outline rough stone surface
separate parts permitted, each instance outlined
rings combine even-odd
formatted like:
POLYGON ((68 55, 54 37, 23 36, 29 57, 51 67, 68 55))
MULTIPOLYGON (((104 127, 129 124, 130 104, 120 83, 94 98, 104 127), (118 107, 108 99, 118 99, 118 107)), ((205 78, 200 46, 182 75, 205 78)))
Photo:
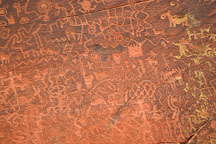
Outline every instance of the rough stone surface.
POLYGON ((216 4, 215 0, 0 0, 0 144, 167 144, 216 144, 216 4))

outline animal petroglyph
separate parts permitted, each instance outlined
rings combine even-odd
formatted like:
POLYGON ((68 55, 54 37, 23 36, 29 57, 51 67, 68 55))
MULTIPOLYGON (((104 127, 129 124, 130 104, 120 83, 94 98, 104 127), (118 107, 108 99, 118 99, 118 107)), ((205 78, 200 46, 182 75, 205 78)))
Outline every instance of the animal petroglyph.
POLYGON ((185 14, 181 19, 179 16, 175 15, 171 15, 171 11, 169 11, 161 15, 161 19, 165 19, 167 17, 169 21, 169 27, 176 27, 176 26, 181 24, 183 26, 188 26, 189 14, 185 14))

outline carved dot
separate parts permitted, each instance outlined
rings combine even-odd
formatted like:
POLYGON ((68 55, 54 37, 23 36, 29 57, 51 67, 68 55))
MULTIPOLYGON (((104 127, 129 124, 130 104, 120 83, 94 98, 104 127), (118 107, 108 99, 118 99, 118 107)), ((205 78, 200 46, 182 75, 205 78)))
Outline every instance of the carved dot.
POLYGON ((120 41, 124 40, 123 39, 122 35, 118 35, 120 36, 117 36, 117 40, 120 41))
POLYGON ((170 3, 171 6, 175 6, 177 4, 173 1, 171 2, 170 3))
POLYGON ((29 18, 27 17, 22 17, 20 20, 20 24, 25 24, 29 22, 29 18))
POLYGON ((165 19, 165 15, 161 15, 161 19, 165 19))
POLYGON ((41 6, 42 9, 47 9, 48 7, 49 6, 45 3, 42 3, 41 6))

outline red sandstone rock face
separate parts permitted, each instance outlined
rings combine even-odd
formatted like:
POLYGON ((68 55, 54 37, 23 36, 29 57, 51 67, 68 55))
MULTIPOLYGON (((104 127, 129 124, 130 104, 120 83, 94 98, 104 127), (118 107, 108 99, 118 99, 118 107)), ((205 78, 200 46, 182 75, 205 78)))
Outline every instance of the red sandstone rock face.
POLYGON ((177 144, 199 144, 216 143, 216 121, 215 117, 216 95, 216 31, 215 26, 216 4, 214 0, 131 0, 26 0, 0 0, 0 117, 0 144, 160 144, 172 143, 177 144))

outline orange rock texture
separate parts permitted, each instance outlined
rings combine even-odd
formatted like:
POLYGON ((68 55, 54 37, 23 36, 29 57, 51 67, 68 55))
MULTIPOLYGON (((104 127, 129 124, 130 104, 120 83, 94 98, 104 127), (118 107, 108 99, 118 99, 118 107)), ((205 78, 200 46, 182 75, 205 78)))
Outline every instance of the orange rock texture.
POLYGON ((216 144, 216 4, 216 0, 0 0, 0 144, 216 144))

